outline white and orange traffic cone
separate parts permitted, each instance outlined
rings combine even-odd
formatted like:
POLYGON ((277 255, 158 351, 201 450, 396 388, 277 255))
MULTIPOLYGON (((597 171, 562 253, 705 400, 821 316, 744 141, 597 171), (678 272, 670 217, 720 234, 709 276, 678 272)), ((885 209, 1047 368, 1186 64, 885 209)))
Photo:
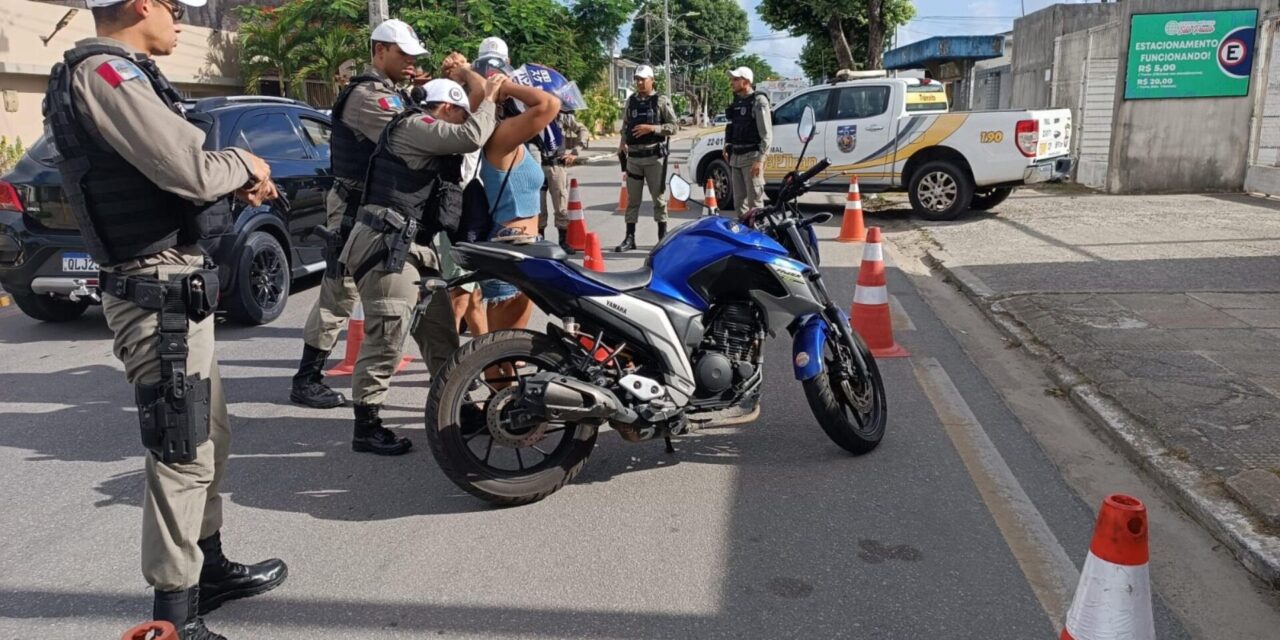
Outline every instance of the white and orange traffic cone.
POLYGON ((704 191, 704 206, 713 214, 718 211, 719 207, 716 195, 714 183, 713 179, 708 179, 704 191))
MULTIPOLYGON (((673 195, 669 194, 668 204, 667 207, 669 212, 689 212, 689 207, 685 201, 675 199, 673 195)), ((680 175, 680 167, 679 163, 675 163, 675 167, 674 171, 675 175, 680 175)))
POLYGON ((906 349, 895 342, 888 296, 880 228, 872 227, 867 232, 863 258, 858 274, 851 314, 851 327, 861 336, 876 358, 905 357, 909 355, 906 349))
POLYGON ((567 214, 569 219, 567 233, 567 244, 572 248, 580 251, 585 250, 586 244, 587 229, 584 212, 580 196, 579 184, 576 178, 571 180, 569 192, 569 201, 567 207, 567 214))
MULTIPOLYGON (((357 302, 348 323, 344 358, 339 364, 325 372, 325 376, 343 376, 352 375, 365 335, 365 316, 361 302, 357 302)), ((396 373, 403 371, 414 358, 409 355, 404 355, 396 369, 396 373)))
POLYGON ((1090 547, 1071 606, 1067 613, 1060 640, 1102 640, 1106 639, 1155 640, 1149 571, 1147 512, 1141 500, 1122 494, 1113 494, 1105 498, 1099 513, 1090 547))
POLYGON ((595 272, 602 272, 606 271, 605 264, 598 235, 593 232, 588 232, 584 256, 584 267, 595 272))
POLYGON ((864 224, 863 210, 858 179, 856 175, 851 177, 847 199, 844 211, 841 229, 837 242, 864 242, 866 235, 866 230, 864 224))
POLYGON ((623 171, 621 180, 621 184, 617 209, 618 212, 625 212, 627 208, 628 202, 627 174, 623 171))

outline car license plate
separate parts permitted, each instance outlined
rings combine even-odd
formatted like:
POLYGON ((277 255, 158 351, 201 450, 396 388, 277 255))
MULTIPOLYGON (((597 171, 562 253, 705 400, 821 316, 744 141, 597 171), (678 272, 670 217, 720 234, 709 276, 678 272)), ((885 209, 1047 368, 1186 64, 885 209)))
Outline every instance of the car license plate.
POLYGON ((72 252, 65 252, 62 256, 62 271, 70 273, 96 273, 100 270, 98 264, 92 259, 88 253, 72 252))

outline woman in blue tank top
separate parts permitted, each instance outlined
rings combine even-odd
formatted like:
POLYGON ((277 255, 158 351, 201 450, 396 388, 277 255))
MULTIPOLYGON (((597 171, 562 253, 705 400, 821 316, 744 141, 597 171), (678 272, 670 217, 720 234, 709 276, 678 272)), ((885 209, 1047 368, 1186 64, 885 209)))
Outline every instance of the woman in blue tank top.
MULTIPOLYGON (((539 160, 526 148, 525 143, 539 134, 559 114, 560 102, 556 96, 540 89, 509 82, 503 85, 502 100, 509 105, 508 97, 520 100, 526 109, 520 114, 507 113, 485 145, 481 159, 480 175, 494 215, 494 240, 518 243, 534 242, 537 238, 537 224, 540 211, 540 192, 544 178, 539 160)), ((532 302, 511 284, 498 280, 487 280, 480 283, 487 306, 489 331, 526 327, 532 311, 532 302)))

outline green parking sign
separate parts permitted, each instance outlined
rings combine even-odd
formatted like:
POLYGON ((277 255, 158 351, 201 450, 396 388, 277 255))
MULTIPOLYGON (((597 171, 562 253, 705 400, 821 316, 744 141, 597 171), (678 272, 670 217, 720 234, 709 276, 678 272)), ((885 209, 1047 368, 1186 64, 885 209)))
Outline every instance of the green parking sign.
POLYGON ((1125 98, 1125 100, 1248 96, 1255 51, 1257 9, 1132 15, 1125 98))

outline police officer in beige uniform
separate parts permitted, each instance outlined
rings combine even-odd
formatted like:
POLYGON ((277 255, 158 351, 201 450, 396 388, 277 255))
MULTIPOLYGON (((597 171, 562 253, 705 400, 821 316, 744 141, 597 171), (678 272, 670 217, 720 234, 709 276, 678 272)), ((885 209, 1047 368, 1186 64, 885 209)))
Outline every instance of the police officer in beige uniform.
POLYGON ((731 191, 737 215, 741 217, 748 209, 763 205, 765 184, 764 173, 765 158, 771 142, 771 111, 768 99, 764 93, 753 91, 754 74, 751 69, 744 66, 730 71, 731 83, 735 98, 727 108, 726 115, 729 122, 725 135, 724 155, 730 166, 731 191))
POLYGON ((187 6, 202 6, 206 0, 88 0, 99 36, 77 42, 52 72, 44 107, 47 125, 60 156, 57 163, 74 214, 91 255, 103 268, 100 276, 104 313, 114 336, 113 350, 134 389, 142 442, 146 449, 141 572, 154 590, 153 618, 174 623, 182 640, 222 639, 207 629, 200 616, 228 600, 259 594, 284 583, 288 567, 275 559, 248 566, 228 561, 221 549, 222 504, 219 492, 229 454, 229 422, 214 350, 214 309, 219 289, 217 271, 197 244, 200 239, 229 231, 230 214, 207 204, 229 194, 256 206, 277 196, 266 162, 244 150, 204 151, 205 134, 183 117, 179 97, 150 56, 169 55, 177 45, 178 22, 187 6))
POLYGON ((352 450, 383 455, 400 455, 411 449, 411 442, 383 427, 379 414, 401 353, 405 336, 411 332, 433 375, 440 369, 460 344, 449 297, 443 289, 432 294, 415 328, 410 320, 424 293, 418 284, 440 276, 441 266, 430 244, 435 233, 456 224, 461 214, 463 154, 479 149, 493 132, 496 123, 494 101, 506 76, 496 75, 486 80, 468 66, 464 57, 455 53, 446 58, 444 69, 449 78, 427 82, 423 109, 412 105, 392 120, 383 131, 373 156, 359 218, 340 258, 356 283, 366 311, 365 336, 352 377, 355 420, 352 450), (458 81, 470 87, 469 96, 458 81))
POLYGON ((558 243, 570 256, 577 252, 568 245, 567 238, 568 218, 567 207, 569 184, 568 168, 575 164, 579 153, 586 145, 586 129, 576 118, 573 111, 563 107, 557 117, 557 122, 564 136, 564 145, 552 153, 543 153, 542 164, 545 181, 541 199, 541 212, 539 218, 539 234, 545 237, 545 230, 549 222, 548 195, 554 215, 554 223, 558 233, 558 243))
POLYGON ((654 71, 649 65, 640 65, 634 75, 636 91, 627 101, 623 124, 623 138, 619 151, 626 154, 627 209, 625 213, 626 235, 622 243, 614 249, 617 253, 636 249, 635 234, 643 190, 646 184, 653 202, 654 218, 657 223, 659 241, 665 235, 667 226, 666 175, 666 139, 678 131, 677 119, 671 101, 667 96, 657 94, 654 87, 654 71))
POLYGON ((339 93, 332 110, 331 168, 336 179, 327 199, 329 240, 326 252, 326 270, 320 286, 320 293, 304 327, 304 350, 297 373, 293 378, 290 398, 295 403, 322 409, 338 407, 345 403, 345 397, 322 382, 325 363, 358 298, 357 288, 339 263, 339 255, 355 224, 371 155, 385 125, 408 105, 411 99, 396 86, 416 77, 415 59, 426 52, 409 26, 400 20, 383 21, 371 34, 371 64, 339 93))

